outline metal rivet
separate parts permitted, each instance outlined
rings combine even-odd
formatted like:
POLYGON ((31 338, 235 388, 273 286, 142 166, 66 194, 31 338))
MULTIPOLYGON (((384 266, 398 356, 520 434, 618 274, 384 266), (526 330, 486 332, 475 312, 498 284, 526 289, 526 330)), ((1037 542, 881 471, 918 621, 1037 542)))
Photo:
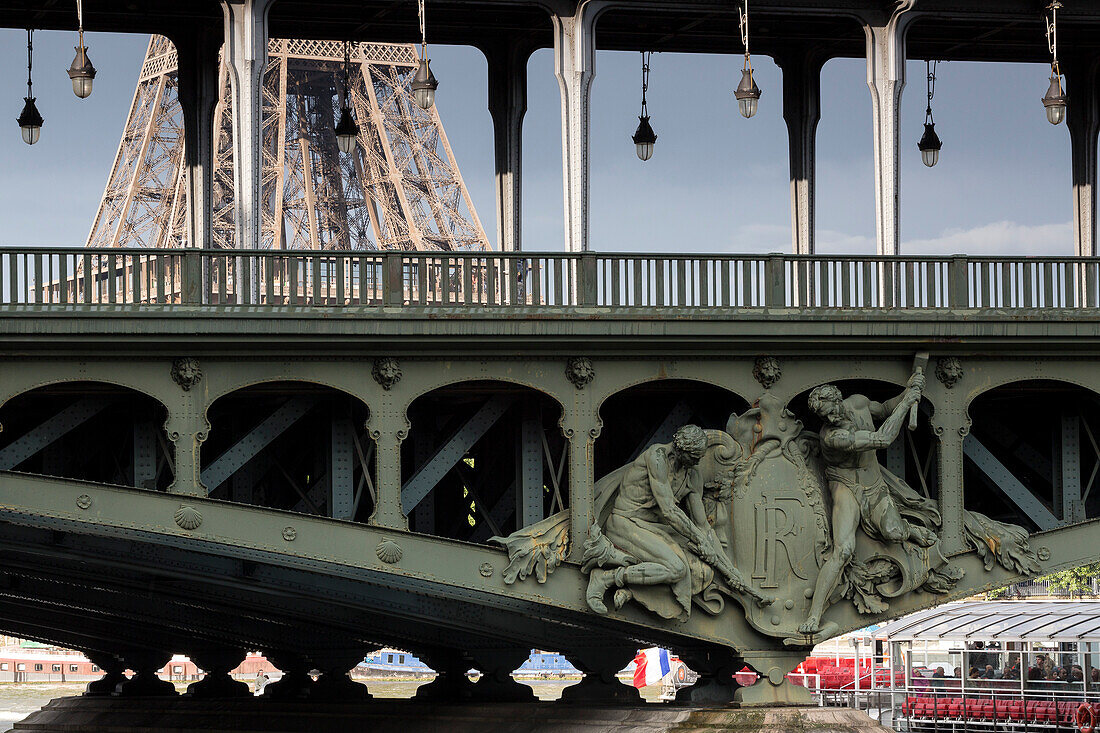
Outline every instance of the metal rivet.
POLYGON ((777 614, 772 616, 770 620, 772 624, 778 626, 781 622, 781 617, 777 614))
POLYGON ((790 599, 789 599, 785 601, 784 606, 787 610, 790 610, 794 608, 794 601, 790 599))

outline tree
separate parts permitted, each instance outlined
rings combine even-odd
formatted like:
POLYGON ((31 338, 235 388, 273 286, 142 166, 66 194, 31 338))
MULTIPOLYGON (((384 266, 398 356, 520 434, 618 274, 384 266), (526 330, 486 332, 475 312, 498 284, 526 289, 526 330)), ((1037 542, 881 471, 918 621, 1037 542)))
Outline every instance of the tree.
POLYGON ((1100 575, 1100 563, 1093 563, 1058 572, 1039 578, 1040 582, 1049 582, 1052 589, 1064 590, 1073 595, 1091 594, 1093 592, 1092 581, 1100 575))

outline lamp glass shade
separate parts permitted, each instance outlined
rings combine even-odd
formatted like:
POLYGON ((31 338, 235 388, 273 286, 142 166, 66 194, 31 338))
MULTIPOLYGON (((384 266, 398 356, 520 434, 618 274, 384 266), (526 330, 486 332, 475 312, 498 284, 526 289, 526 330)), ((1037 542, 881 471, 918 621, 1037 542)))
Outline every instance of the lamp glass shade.
POLYGON ((68 71, 69 76, 72 83, 74 94, 79 98, 84 99, 91 95, 93 86, 93 81, 96 75, 96 70, 87 55, 87 47, 78 46, 74 48, 77 53, 68 71))
POLYGON ((420 63, 411 85, 411 89, 415 102, 423 109, 428 110, 434 105, 435 95, 438 83, 430 68, 430 60, 421 59, 420 63))
POLYGON ((918 144, 922 157, 922 161, 926 166, 931 167, 935 166, 938 160, 942 144, 935 131, 934 127, 934 123, 926 123, 924 133, 918 144))
POLYGON ((636 153, 639 159, 643 161, 648 161, 653 155, 654 147, 657 137, 650 124, 648 116, 640 116, 638 128, 632 137, 636 147, 636 153))
POLYGON ((344 153, 351 153, 355 148, 360 130, 353 117, 349 108, 345 106, 341 110, 340 118, 335 128, 335 132, 339 149, 344 153))
POLYGON ((31 97, 25 97, 25 105, 17 121, 21 129, 22 138, 25 143, 29 145, 33 145, 39 140, 41 128, 44 121, 35 104, 35 98, 31 97))
POLYGON ((734 95, 738 102, 739 110, 743 117, 750 118, 756 114, 761 93, 753 78, 751 68, 744 68, 742 80, 735 91, 734 95))
POLYGON ((1046 115, 1048 120, 1053 126, 1061 123, 1065 117, 1066 111, 1066 100, 1065 95, 1061 87, 1061 82, 1060 77, 1056 74, 1052 74, 1048 90, 1042 101, 1046 110, 1046 115))

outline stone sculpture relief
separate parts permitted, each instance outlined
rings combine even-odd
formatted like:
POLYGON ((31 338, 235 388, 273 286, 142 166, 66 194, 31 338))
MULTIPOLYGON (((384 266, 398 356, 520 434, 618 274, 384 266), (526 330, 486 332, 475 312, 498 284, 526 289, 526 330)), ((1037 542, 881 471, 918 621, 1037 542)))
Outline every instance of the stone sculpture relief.
POLYGON ((568 380, 579 390, 591 383, 595 377, 595 370, 591 360, 587 357, 570 357, 567 361, 565 370, 565 374, 568 380))
POLYGON ((754 378, 765 390, 769 390, 775 384, 779 381, 782 375, 782 369, 778 359, 772 356, 760 356, 755 360, 752 372, 754 378))
POLYGON ((948 389, 953 388, 962 378, 964 374, 963 368, 960 361, 957 357, 943 357, 938 360, 935 372, 937 379, 948 389))
MULTIPOLYGON (((819 433, 810 430, 774 396, 766 392, 742 415, 731 415, 724 431, 684 425, 670 443, 650 445, 637 459, 596 481, 593 522, 583 546, 582 571, 590 575, 585 599, 592 610, 600 614, 616 609, 635 602, 663 619, 684 620, 696 609, 714 616, 723 612, 727 597, 737 600, 754 629, 794 646, 810 645, 836 634, 838 625, 822 618, 829 606, 847 600, 862 614, 884 613, 892 600, 912 592, 947 593, 961 580, 963 571, 948 562, 940 548, 941 519, 935 502, 921 495, 879 463, 877 453, 897 439, 924 387, 923 369, 916 369, 903 393, 881 404, 857 393, 846 397, 833 384, 813 389, 807 404, 823 423, 819 433)), ((510 561, 502 574, 507 584, 534 575, 540 583, 567 557, 570 539, 568 510, 495 541, 506 547, 510 561)), ((1040 570, 1024 529, 972 512, 964 513, 964 535, 990 570, 997 564, 1025 575, 1040 570)))
POLYGON ((396 358, 388 357, 379 357, 374 360, 372 367, 372 376, 377 383, 385 390, 389 390, 401 380, 402 374, 399 363, 396 358))
POLYGON ((198 360, 192 357, 181 357, 174 360, 170 369, 170 376, 184 391, 188 391, 202 380, 202 371, 198 360))

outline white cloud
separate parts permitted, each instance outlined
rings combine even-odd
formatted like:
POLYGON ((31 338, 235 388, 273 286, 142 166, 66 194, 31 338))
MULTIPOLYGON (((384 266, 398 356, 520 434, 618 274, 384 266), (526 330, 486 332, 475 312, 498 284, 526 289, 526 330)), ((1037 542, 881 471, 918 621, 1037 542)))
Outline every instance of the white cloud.
POLYGON ((1029 225, 1008 221, 999 221, 967 229, 953 228, 944 230, 938 237, 903 241, 901 249, 903 253, 927 255, 942 255, 957 254, 1001 256, 1068 256, 1073 254, 1072 227, 1070 222, 1051 224, 1029 225))

